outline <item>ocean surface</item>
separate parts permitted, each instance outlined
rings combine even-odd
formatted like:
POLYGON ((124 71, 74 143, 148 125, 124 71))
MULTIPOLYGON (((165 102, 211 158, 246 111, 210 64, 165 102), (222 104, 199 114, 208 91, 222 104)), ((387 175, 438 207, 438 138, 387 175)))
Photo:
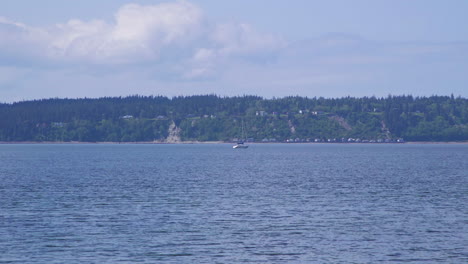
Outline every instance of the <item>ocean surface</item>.
POLYGON ((0 263, 468 263, 468 145, 442 144, 253 144, 247 149, 233 150, 229 144, 174 145, 90 144, 25 145, 0 145, 0 263))

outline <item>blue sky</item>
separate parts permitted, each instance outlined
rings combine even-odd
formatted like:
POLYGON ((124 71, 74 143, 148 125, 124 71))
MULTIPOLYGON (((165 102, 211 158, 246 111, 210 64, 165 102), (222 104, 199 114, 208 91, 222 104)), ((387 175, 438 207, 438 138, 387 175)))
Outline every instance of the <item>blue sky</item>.
POLYGON ((0 1, 0 102, 57 97, 62 98, 141 95, 165 95, 169 96, 212 93, 229 96, 247 94, 278 97, 290 95, 335 97, 350 96, 381 96, 406 94, 421 95, 457 95, 468 97, 468 16, 468 0, 441 1, 435 0, 330 0, 326 1, 294 0, 289 1, 245 0, 226 1, 212 0, 173 1, 89 0, 0 1))

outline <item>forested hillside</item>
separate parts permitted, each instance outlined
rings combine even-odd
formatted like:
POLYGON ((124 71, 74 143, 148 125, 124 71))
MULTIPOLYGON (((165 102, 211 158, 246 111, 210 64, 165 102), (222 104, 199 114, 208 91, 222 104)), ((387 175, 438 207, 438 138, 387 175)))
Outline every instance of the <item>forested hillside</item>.
POLYGON ((201 95, 169 98, 161 96, 137 96, 91 99, 50 99, 20 102, 9 104, 0 104, 0 141, 39 141, 126 142, 149 141, 165 142, 186 141, 232 141, 240 137, 243 123, 248 141, 267 142, 394 142, 401 138, 407 141, 468 141, 468 99, 459 97, 447 96, 415 97, 411 96, 389 96, 385 98, 368 97, 360 98, 349 97, 333 99, 297 97, 266 99, 257 96, 221 97, 214 95, 201 95))

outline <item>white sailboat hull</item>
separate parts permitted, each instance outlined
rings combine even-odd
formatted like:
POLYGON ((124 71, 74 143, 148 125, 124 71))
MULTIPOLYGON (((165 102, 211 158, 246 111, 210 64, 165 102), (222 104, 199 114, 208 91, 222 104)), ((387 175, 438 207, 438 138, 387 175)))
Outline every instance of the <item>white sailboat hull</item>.
POLYGON ((245 149, 249 147, 246 145, 235 145, 234 144, 233 149, 245 149))

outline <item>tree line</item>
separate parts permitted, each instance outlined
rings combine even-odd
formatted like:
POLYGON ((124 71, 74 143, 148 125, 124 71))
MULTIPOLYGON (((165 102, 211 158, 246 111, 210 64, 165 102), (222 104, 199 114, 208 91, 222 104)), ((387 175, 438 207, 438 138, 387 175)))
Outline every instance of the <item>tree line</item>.
POLYGON ((230 141, 240 137, 242 127, 244 123, 246 137, 252 141, 282 142, 287 141, 340 141, 350 139, 363 141, 392 140, 402 138, 407 141, 468 141, 468 100, 462 97, 446 96, 414 97, 410 95, 381 97, 345 97, 341 98, 305 97, 295 96, 268 99, 257 96, 247 96, 225 97, 214 95, 179 96, 170 98, 163 96, 136 96, 71 99, 46 99, 0 104, 0 141, 38 141, 123 142, 156 141, 164 142, 170 133, 170 127, 176 127, 181 141, 230 141))

